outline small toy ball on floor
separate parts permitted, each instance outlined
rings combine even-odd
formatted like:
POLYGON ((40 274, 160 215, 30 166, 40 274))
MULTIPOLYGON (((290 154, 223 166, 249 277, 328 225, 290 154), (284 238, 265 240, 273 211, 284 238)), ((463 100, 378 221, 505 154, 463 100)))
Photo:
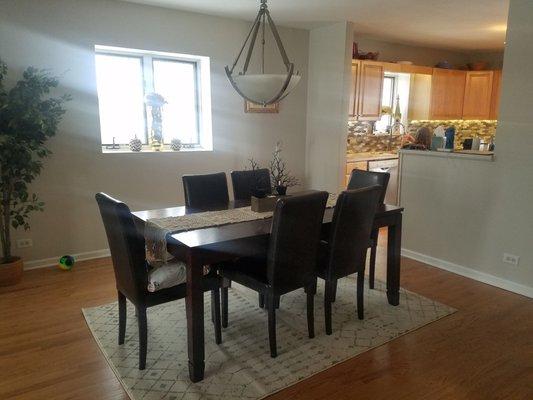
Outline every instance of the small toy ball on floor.
POLYGON ((61 257, 59 261, 58 267, 63 270, 67 271, 71 270, 75 262, 75 258, 69 255, 64 255, 66 256, 61 257))

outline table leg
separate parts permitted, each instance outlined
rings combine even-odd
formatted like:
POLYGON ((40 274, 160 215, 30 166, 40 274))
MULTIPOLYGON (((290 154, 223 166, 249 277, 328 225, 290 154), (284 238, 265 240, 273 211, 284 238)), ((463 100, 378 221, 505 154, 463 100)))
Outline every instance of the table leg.
POLYGON ((394 305, 399 305, 400 270, 401 258, 401 248, 402 226, 402 214, 398 214, 394 224, 388 226, 387 262, 387 296, 389 304, 394 305))
POLYGON ((186 304, 187 326, 188 356, 189 376, 192 382, 197 382, 203 380, 205 367, 204 358, 204 305, 203 282, 203 267, 202 263, 195 252, 188 250, 187 255, 187 289, 186 304))

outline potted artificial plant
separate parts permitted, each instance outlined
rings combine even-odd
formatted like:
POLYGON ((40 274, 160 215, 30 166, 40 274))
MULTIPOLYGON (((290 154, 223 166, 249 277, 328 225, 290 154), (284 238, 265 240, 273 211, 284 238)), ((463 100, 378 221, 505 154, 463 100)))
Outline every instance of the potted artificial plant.
POLYGON ((5 86, 7 67, 0 59, 0 237, 2 251, 0 261, 0 286, 10 285, 19 282, 22 276, 23 264, 21 258, 12 254, 11 229, 23 228, 29 230, 29 214, 34 211, 42 211, 44 205, 34 193, 30 194, 28 186, 40 173, 42 168, 42 159, 52 154, 45 145, 46 140, 54 135, 65 111, 62 104, 69 99, 68 95, 57 97, 49 97, 50 90, 58 86, 58 79, 52 76, 46 71, 30 67, 25 70, 21 79, 8 90, 5 86))

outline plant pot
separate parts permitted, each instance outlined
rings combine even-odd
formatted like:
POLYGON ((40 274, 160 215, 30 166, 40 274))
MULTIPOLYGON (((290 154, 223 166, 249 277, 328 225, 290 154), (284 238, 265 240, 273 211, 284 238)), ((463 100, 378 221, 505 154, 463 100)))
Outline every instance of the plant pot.
POLYGON ((286 195, 287 189, 287 188, 288 187, 284 186, 277 185, 275 188, 277 194, 281 196, 282 196, 286 195))
POLYGON ((14 285, 20 282, 22 278, 23 268, 23 262, 21 258, 17 257, 13 257, 10 262, 0 264, 0 286, 9 286, 14 285))

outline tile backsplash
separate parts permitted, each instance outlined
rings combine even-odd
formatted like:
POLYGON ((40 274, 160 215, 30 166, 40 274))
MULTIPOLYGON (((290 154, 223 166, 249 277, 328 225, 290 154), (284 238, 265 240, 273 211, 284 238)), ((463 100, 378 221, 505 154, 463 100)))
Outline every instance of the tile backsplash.
POLYGON ((494 138, 496 132, 497 124, 497 120, 414 120, 409 123, 408 132, 413 136, 420 127, 426 126, 433 130, 438 126, 441 125, 445 127, 454 126, 456 130, 455 143, 455 148, 458 149, 462 148, 463 139, 479 137, 482 141, 487 143, 494 138))
MULTIPOLYGON (((348 139, 347 154, 353 154, 371 152, 373 153, 397 150, 401 143, 401 135, 395 135, 391 136, 384 134, 372 134, 372 124, 365 122, 349 121, 348 126, 348 139)), ((479 137, 484 142, 489 142, 494 138, 497 126, 497 120, 412 120, 408 127, 407 132, 414 136, 420 127, 427 126, 432 130, 441 125, 447 127, 453 125, 456 129, 455 148, 462 148, 463 141, 467 138, 479 137)))

